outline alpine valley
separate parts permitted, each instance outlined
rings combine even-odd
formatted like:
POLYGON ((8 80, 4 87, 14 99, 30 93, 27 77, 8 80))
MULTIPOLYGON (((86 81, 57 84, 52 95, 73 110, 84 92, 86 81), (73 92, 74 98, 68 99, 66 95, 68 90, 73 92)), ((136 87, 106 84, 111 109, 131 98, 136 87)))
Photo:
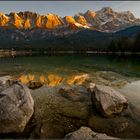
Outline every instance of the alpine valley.
POLYGON ((61 17, 55 14, 50 14, 42 15, 35 13, 27 11, 23 12, 6 14, 0 13, 0 49, 21 50, 47 51, 56 51, 54 52, 62 51, 66 51, 85 52, 89 51, 108 52, 140 52, 140 19, 135 17, 130 11, 121 12, 117 12, 108 7, 105 7, 100 10, 95 12, 90 10, 84 13, 79 13, 73 16, 69 16, 61 17))

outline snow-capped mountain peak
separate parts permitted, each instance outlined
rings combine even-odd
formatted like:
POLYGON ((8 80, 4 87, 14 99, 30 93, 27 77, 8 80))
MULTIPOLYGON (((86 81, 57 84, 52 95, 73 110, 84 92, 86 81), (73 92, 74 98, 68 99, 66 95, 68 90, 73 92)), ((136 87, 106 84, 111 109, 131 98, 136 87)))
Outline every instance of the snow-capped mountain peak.
POLYGON ((49 13, 44 15, 42 15, 28 11, 16 13, 14 12, 7 15, 0 13, 0 26, 3 27, 11 28, 24 29, 26 30, 36 28, 47 29, 47 30, 64 27, 68 27, 66 26, 69 25, 75 28, 85 28, 94 29, 102 31, 114 31, 118 30, 134 25, 140 24, 140 19, 136 18, 130 11, 121 12, 117 12, 112 9, 113 8, 107 7, 102 8, 102 9, 95 12, 93 10, 89 10, 84 13, 79 13, 74 16, 66 16, 63 18, 59 16, 56 14, 49 13))

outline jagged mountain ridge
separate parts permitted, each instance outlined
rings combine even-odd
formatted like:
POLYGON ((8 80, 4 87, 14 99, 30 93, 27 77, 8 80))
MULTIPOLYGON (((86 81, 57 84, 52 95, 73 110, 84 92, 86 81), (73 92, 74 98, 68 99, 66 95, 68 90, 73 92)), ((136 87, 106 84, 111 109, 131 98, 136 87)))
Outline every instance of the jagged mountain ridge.
POLYGON ((40 15, 36 13, 28 12, 11 13, 7 15, 0 13, 0 49, 28 50, 47 51, 74 51, 88 51, 86 50, 95 51, 107 51, 109 45, 110 45, 113 39, 116 43, 124 37, 128 37, 131 42, 135 41, 136 37, 140 32, 140 19, 136 18, 130 11, 124 12, 115 12, 110 8, 104 8, 96 12, 89 10, 84 13, 79 13, 73 16, 69 16, 61 17, 55 14, 40 15))
POLYGON ((131 26, 135 25, 140 24, 140 19, 136 18, 130 11, 122 12, 116 12, 111 9, 112 8, 106 7, 96 12, 89 10, 87 12, 83 13, 79 13, 74 16, 67 16, 63 17, 63 18, 55 14, 53 14, 41 15, 36 13, 25 11, 27 12, 11 13, 8 15, 6 15, 2 13, 0 13, 0 27, 5 28, 12 28, 23 29, 27 30, 35 28, 41 28, 49 30, 59 28, 65 28, 70 27, 70 29, 85 28, 97 30, 102 31, 114 31, 118 30, 131 26))

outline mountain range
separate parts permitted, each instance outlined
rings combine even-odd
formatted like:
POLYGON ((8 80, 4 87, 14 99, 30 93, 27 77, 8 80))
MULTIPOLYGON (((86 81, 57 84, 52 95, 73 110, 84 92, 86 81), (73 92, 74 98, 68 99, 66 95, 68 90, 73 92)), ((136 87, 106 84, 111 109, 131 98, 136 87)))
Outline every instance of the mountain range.
POLYGON ((104 48, 108 47, 112 40, 118 40, 124 37, 128 37, 134 40, 136 35, 140 33, 140 19, 135 17, 130 11, 120 12, 114 12, 110 7, 105 7, 100 10, 95 12, 90 10, 84 13, 79 13, 73 16, 69 16, 61 17, 55 14, 50 13, 46 15, 42 15, 35 13, 27 11, 23 12, 6 14, 0 13, 0 48, 3 49, 7 48, 24 49, 36 49, 49 50, 53 49, 60 50, 71 50, 76 49, 76 50, 88 48, 90 50, 100 50, 100 48, 104 48))
POLYGON ((16 28, 21 29, 26 29, 39 28, 50 29, 59 28, 70 25, 71 26, 74 28, 78 27, 85 28, 94 29, 102 31, 112 31, 119 30, 123 28, 130 27, 128 26, 140 24, 140 19, 135 17, 130 11, 120 12, 116 12, 111 9, 112 8, 106 7, 100 10, 95 12, 91 10, 86 11, 88 12, 83 13, 79 13, 73 16, 67 16, 63 17, 63 18, 55 14, 51 14, 51 13, 44 15, 42 15, 35 13, 27 11, 23 12, 15 13, 14 12, 9 14, 9 15, 1 13, 0 14, 0 27, 16 28))

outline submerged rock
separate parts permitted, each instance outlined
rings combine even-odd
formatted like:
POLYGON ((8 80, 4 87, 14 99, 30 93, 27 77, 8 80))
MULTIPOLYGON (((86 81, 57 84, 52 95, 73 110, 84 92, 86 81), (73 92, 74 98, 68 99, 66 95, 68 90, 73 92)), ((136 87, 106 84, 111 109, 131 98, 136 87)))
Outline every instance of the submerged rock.
POLYGON ((31 89, 37 89, 43 86, 43 85, 44 84, 39 81, 28 81, 30 82, 26 85, 31 89))
POLYGON ((44 86, 40 88, 32 91, 32 95, 34 99, 35 103, 35 112, 34 114, 36 122, 36 126, 33 136, 34 139, 37 134, 39 138, 62 138, 68 133, 76 130, 81 126, 86 124, 91 111, 92 105, 90 95, 87 91, 86 88, 78 86, 64 86, 52 87, 44 86))
POLYGON ((96 85, 93 90, 92 94, 91 95, 92 101, 93 99, 93 103, 97 109, 103 116, 108 117, 112 116, 113 115, 118 114, 125 110, 125 108, 126 110, 128 105, 127 101, 124 96, 119 93, 119 92, 108 86, 96 85))
POLYGON ((140 130, 139 123, 135 122, 135 120, 133 120, 130 116, 124 115, 108 118, 103 117, 98 115, 92 115, 89 120, 88 125, 91 129, 97 131, 95 132, 105 133, 110 136, 121 138, 140 138, 140 130))
POLYGON ((81 128, 74 132, 70 133, 65 136, 64 140, 87 140, 102 139, 118 139, 116 138, 112 137, 105 135, 107 134, 101 133, 97 133, 91 130, 90 128, 86 127, 81 127, 81 128))
POLYGON ((19 82, 13 82, 15 81, 10 82, 6 82, 8 81, 8 79, 7 77, 1 85, 0 83, 0 133, 6 133, 19 132, 17 133, 23 132, 24 129, 26 125, 30 119, 34 111, 34 102, 31 95, 29 90, 26 86, 19 82))
POLYGON ((112 87, 116 89, 124 87, 125 85, 134 80, 136 79, 134 77, 134 79, 127 77, 124 76, 115 72, 107 71, 97 71, 97 72, 90 74, 89 80, 91 81, 89 82, 95 83, 99 85, 111 86, 112 87))

